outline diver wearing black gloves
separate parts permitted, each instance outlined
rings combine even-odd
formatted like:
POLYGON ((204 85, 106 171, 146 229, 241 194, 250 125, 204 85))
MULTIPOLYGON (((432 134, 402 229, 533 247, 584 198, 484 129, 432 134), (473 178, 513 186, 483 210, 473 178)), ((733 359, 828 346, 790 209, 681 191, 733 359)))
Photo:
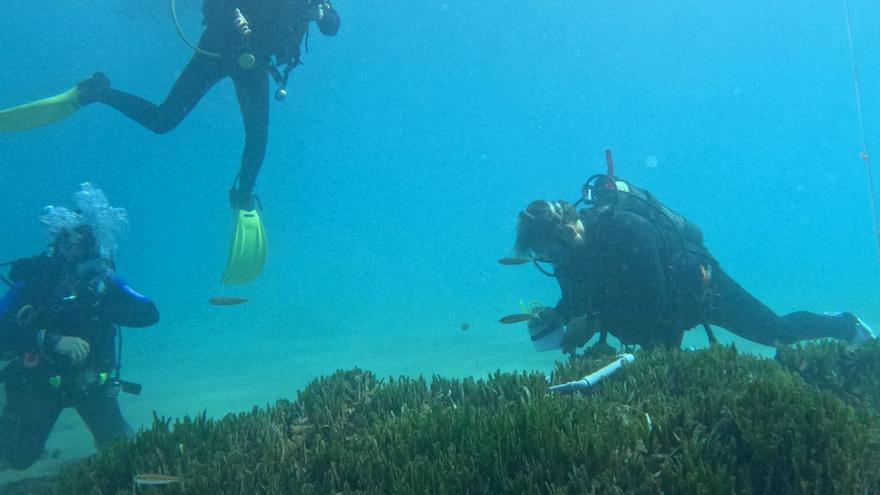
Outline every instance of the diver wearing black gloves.
POLYGON ((126 223, 125 210, 108 206, 103 192, 85 183, 77 196, 78 209, 74 211, 61 207, 49 207, 41 218, 53 235, 53 242, 45 254, 13 261, 9 276, 12 287, 0 301, 0 352, 15 357, 0 374, 6 390, 6 405, 0 417, 0 460, 17 469, 25 469, 37 460, 59 415, 64 408, 74 407, 92 433, 98 448, 131 435, 131 429, 121 414, 117 397, 120 390, 139 393, 139 386, 120 380, 116 343, 118 325, 143 328, 154 324, 160 319, 155 304, 134 290, 114 274, 112 256, 118 235, 126 223))
POLYGON ((598 175, 583 187, 584 199, 593 207, 577 210, 575 205, 562 201, 535 201, 519 214, 514 252, 519 257, 549 263, 553 271, 542 270, 556 278, 561 290, 561 299, 555 308, 537 308, 529 320, 530 337, 539 350, 561 349, 572 354, 598 331, 602 343, 607 334, 613 335, 626 345, 655 346, 680 346, 685 331, 700 325, 705 329, 711 343, 715 341, 710 325, 717 325, 749 340, 765 345, 790 344, 800 340, 830 337, 859 344, 876 337, 867 325, 851 313, 819 314, 803 311, 779 316, 731 279, 703 245, 702 233, 698 227, 656 200, 650 193, 608 175, 598 175))

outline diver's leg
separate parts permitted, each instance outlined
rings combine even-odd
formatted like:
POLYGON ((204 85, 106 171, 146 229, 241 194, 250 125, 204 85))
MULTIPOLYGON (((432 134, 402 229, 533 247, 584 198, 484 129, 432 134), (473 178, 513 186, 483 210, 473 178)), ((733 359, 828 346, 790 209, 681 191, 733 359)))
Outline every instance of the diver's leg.
POLYGON ((233 71, 232 75, 245 128, 245 146, 242 154, 240 170, 236 180, 237 186, 230 193, 233 204, 240 209, 254 209, 252 195, 255 182, 265 156, 268 137, 269 104, 268 93, 268 72, 264 66, 258 66, 251 69, 241 69, 233 71))
POLYGON ((744 289, 719 268, 712 276, 716 295, 709 310, 709 323, 722 327, 746 339, 766 345, 772 345, 776 342, 788 344, 801 340, 828 337, 849 340, 854 336, 854 324, 847 318, 840 315, 832 316, 800 311, 782 316, 778 315, 744 289))
POLYGON ((56 391, 49 388, 47 384, 39 384, 27 376, 23 374, 9 378, 6 382, 7 403, 0 418, 0 459, 4 460, 17 470, 25 469, 32 465, 41 455, 49 435, 62 409, 56 391))
POLYGON ((161 134, 167 133, 178 125, 190 112, 211 87, 227 75, 225 63, 221 60, 197 53, 186 66, 162 104, 158 106, 140 97, 111 88, 100 93, 96 100, 112 107, 154 132, 161 134))
POLYGON ((100 387, 85 396, 74 404, 76 410, 93 435, 97 448, 102 449, 117 441, 132 437, 133 430, 123 417, 116 397, 107 396, 108 387, 100 387))

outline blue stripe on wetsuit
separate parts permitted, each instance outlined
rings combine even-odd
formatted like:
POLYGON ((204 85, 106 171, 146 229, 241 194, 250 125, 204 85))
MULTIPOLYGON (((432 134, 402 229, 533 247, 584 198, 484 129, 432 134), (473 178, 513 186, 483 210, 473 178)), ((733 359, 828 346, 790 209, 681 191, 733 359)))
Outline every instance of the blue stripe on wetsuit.
POLYGON ((142 302, 149 302, 152 300, 146 296, 141 294, 135 290, 129 285, 123 279, 115 275, 111 277, 112 282, 121 290, 128 295, 132 297, 136 300, 142 302))
POLYGON ((14 306, 17 301, 22 287, 24 287, 24 282, 19 281, 9 289, 0 301, 0 319, 6 316, 7 312, 14 306))

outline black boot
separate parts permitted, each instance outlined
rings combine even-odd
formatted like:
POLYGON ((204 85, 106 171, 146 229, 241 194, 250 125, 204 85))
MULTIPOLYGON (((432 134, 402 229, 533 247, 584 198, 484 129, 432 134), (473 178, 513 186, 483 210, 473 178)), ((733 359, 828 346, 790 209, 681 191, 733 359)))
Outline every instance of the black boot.
POLYGON ((254 209, 256 205, 256 198, 250 190, 245 190, 238 188, 234 188, 230 190, 229 195, 230 201, 234 209, 249 211, 254 209))
POLYGON ((110 91, 111 83, 109 79, 101 72, 96 72, 91 77, 80 82, 76 85, 77 89, 77 97, 79 105, 82 106, 97 102, 102 101, 110 91))

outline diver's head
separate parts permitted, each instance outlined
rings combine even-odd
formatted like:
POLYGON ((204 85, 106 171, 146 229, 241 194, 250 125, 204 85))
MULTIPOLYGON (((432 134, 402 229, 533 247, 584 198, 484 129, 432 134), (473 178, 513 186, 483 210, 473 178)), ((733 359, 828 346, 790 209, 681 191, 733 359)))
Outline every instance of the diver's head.
POLYGON ((91 281, 112 273, 114 265, 112 259, 103 255, 100 249, 92 226, 84 224, 69 230, 64 230, 55 237, 51 247, 51 252, 57 263, 67 273, 71 274, 76 279, 83 281, 91 281))
POLYGON ((565 252, 582 244, 584 240, 584 227, 574 206, 568 202, 562 201, 551 202, 544 200, 535 200, 519 213, 516 242, 514 248, 514 252, 517 256, 549 261, 558 261, 565 252))
POLYGON ((58 233, 55 237, 52 243, 52 254, 61 261, 67 264, 74 264, 94 259, 100 259, 101 255, 95 235, 92 227, 86 224, 82 224, 69 230, 65 229, 58 233))
POLYGON ((102 191, 85 182, 75 196, 76 208, 72 209, 56 206, 46 206, 39 220, 47 226, 51 237, 51 255, 60 263, 74 268, 78 275, 86 277, 107 273, 112 270, 112 260, 118 244, 117 239, 127 228, 127 214, 124 209, 111 207, 102 191))

